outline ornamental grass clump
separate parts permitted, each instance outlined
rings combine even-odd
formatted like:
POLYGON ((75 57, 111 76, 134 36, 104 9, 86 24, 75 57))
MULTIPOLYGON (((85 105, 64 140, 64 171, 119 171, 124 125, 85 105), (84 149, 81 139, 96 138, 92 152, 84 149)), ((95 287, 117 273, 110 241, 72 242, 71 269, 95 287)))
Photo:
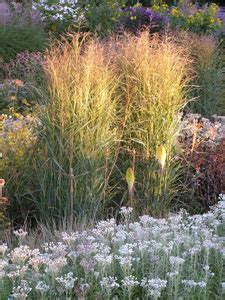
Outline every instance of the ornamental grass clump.
POLYGON ((174 160, 174 149, 180 121, 179 115, 186 103, 186 85, 189 72, 189 60, 183 48, 178 46, 169 38, 150 37, 149 33, 144 32, 137 36, 126 35, 112 38, 100 42, 89 35, 82 37, 78 34, 70 37, 70 42, 65 41, 53 47, 45 58, 45 72, 49 91, 44 93, 40 116, 40 121, 42 128, 39 132, 40 144, 43 150, 37 165, 37 173, 41 192, 37 207, 43 217, 64 217, 73 221, 74 216, 94 218, 105 210, 123 202, 129 202, 137 211, 144 211, 159 215, 165 214, 169 209, 169 203, 178 190, 177 181, 179 174, 179 167, 174 160), (126 178, 128 189, 125 185, 124 175, 128 169, 126 178), (158 148, 161 152, 160 157, 156 154, 158 148))
POLYGON ((189 74, 189 65, 190 61, 183 48, 178 46, 168 37, 162 39, 157 36, 151 37, 146 31, 137 36, 128 35, 114 42, 116 45, 115 58, 117 71, 120 78, 120 101, 118 110, 120 117, 120 125, 122 140, 118 163, 121 169, 125 168, 124 173, 131 163, 135 169, 136 179, 134 196, 138 202, 138 207, 154 214, 162 214, 168 211, 169 205, 171 198, 175 196, 178 186, 176 186, 179 172, 179 168, 174 160, 174 147, 179 129, 180 119, 179 114, 187 102, 186 94, 187 90, 187 77, 189 74), (163 156, 161 162, 158 161, 156 150, 160 149, 160 145, 163 145, 163 156))
POLYGON ((82 37, 78 34, 71 37, 71 42, 64 41, 53 47, 46 56, 46 63, 45 72, 48 79, 48 92, 43 95, 43 104, 40 115, 40 120, 44 130, 40 134, 40 142, 44 147, 44 153, 39 162, 37 170, 42 193, 38 208, 43 216, 65 218, 73 220, 73 216, 93 218, 100 215, 104 208, 104 202, 111 200, 108 191, 108 178, 110 171, 116 136, 116 108, 117 100, 116 89, 118 84, 108 60, 104 56, 103 45, 86 35, 82 37))
POLYGON ((201 35, 190 33, 180 33, 179 36, 182 45, 188 49, 193 60, 193 67, 195 74, 194 81, 190 82, 193 86, 190 96, 195 100, 190 102, 189 107, 191 112, 199 113, 205 116, 211 116, 216 113, 225 111, 225 89, 223 69, 224 67, 223 49, 221 43, 217 37, 208 35, 201 35))

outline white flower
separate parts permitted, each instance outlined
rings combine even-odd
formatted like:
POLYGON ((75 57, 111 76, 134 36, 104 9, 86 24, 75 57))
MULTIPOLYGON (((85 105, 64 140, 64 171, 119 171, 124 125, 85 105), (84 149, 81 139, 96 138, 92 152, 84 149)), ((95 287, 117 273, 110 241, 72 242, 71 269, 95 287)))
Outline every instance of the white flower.
POLYGON ((6 273, 7 277, 11 279, 14 279, 20 276, 20 275, 19 271, 13 271, 6 273))
POLYGON ((62 243, 63 242, 59 242, 55 244, 52 242, 44 244, 45 251, 51 253, 56 257, 61 257, 66 255, 67 253, 67 246, 62 243))
POLYGON ((105 290, 109 293, 114 289, 119 287, 119 284, 117 282, 117 278, 115 277, 108 276, 110 277, 103 277, 101 281, 100 280, 100 284, 101 288, 105 290))
POLYGON ((130 216, 133 210, 133 208, 129 207, 121 207, 120 210, 120 214, 121 214, 126 217, 130 216))
POLYGON ((94 254, 94 259, 100 264, 104 266, 106 265, 110 265, 112 263, 113 259, 113 255, 111 254, 110 253, 110 249, 111 251, 110 247, 107 246, 102 244, 99 244, 99 247, 98 252, 95 256, 94 254))
POLYGON ((47 267, 46 271, 48 272, 57 273, 67 264, 67 262, 66 258, 62 257, 60 259, 60 257, 56 259, 50 259, 47 263, 47 267))
POLYGON ((223 201, 224 207, 225 209, 225 194, 219 194, 219 200, 222 200, 218 203, 222 203, 223 201))
POLYGON ((60 277, 56 277, 56 281, 57 281, 67 290, 69 290, 73 289, 75 281, 77 280, 77 277, 74 277, 72 272, 69 272, 69 273, 65 275, 60 277))
POLYGON ((206 282, 202 281, 200 282, 198 282, 197 285, 201 288, 205 288, 206 286, 206 282))
POLYGON ((79 233, 77 232, 68 233, 66 232, 62 232, 61 237, 62 235, 62 240, 66 242, 69 246, 70 245, 76 241, 79 235, 79 233))
POLYGON ((128 255, 126 256, 118 256, 116 255, 115 257, 119 262, 121 266, 122 267, 130 269, 132 266, 132 262, 136 260, 135 259, 128 255))
POLYGON ((106 265, 110 265, 111 264, 113 260, 113 256, 111 255, 100 254, 96 254, 94 257, 96 261, 100 264, 104 266, 106 265))
POLYGON ((171 278, 172 278, 178 275, 180 273, 177 271, 173 271, 175 272, 168 272, 166 275, 171 278))
POLYGON ((150 225, 150 224, 154 222, 154 218, 149 216, 150 215, 144 215, 139 217, 140 221, 143 225, 144 226, 150 225))
POLYGON ((119 250, 118 251, 120 255, 125 255, 123 256, 131 255, 135 252, 134 251, 135 246, 136 245, 127 243, 123 245, 119 248, 119 250))
POLYGON ((95 271, 94 274, 95 278, 98 279, 100 275, 100 273, 95 271))
POLYGON ((14 250, 10 253, 11 259, 13 263, 17 263, 19 264, 23 263, 29 258, 32 253, 32 252, 28 246, 22 246, 14 248, 14 250))
POLYGON ((198 282, 193 281, 195 280, 182 280, 182 283, 187 286, 190 287, 198 287, 202 288, 206 287, 206 283, 204 281, 198 282))
POLYGON ((112 218, 105 221, 102 221, 97 224, 96 228, 95 228, 92 230, 93 234, 99 238, 101 236, 108 236, 109 239, 114 233, 116 228, 116 222, 114 218, 112 218))
POLYGON ((41 281, 39 282, 38 283, 35 288, 38 292, 40 292, 42 296, 50 289, 50 286, 45 283, 46 282, 41 281))
POLYGON ((126 276, 122 281, 122 285, 127 288, 129 289, 133 287, 138 285, 139 283, 137 279, 137 278, 132 275, 128 275, 130 276, 126 276))
POLYGON ((170 256, 169 260, 171 265, 174 267, 178 267, 182 265, 184 265, 182 264, 186 261, 182 258, 173 256, 170 256))
POLYGON ((26 237, 27 233, 27 231, 22 230, 24 229, 21 229, 13 231, 14 235, 18 238, 20 239, 24 239, 26 237))
POLYGON ((68 257, 72 260, 75 261, 78 256, 79 256, 77 252, 76 251, 72 251, 68 253, 68 257))
POLYGON ((7 244, 3 243, 5 244, 1 244, 0 247, 0 254, 4 256, 4 255, 8 248, 7 244))
POLYGON ((112 239, 113 242, 115 243, 124 242, 127 238, 128 234, 127 231, 120 229, 122 230, 117 231, 112 239))
POLYGON ((27 281, 23 280, 21 280, 21 282, 19 286, 13 288, 13 291, 12 296, 16 299, 23 300, 27 298, 28 296, 28 295, 32 289, 30 287, 27 281))
POLYGON ((159 278, 150 279, 144 278, 141 281, 141 286, 154 289, 161 289, 165 288, 167 284, 167 280, 163 280, 159 278))
POLYGON ((144 288, 147 289, 148 294, 152 295, 156 299, 160 297, 162 289, 164 289, 167 285, 167 280, 163 280, 159 278, 151 279, 143 278, 140 285, 144 288))

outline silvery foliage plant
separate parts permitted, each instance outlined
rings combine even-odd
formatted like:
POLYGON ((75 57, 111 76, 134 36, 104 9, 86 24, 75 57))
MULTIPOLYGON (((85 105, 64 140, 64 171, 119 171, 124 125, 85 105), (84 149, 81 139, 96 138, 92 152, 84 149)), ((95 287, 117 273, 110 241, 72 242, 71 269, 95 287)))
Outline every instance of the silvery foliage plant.
POLYGON ((27 232, 21 229, 13 232, 19 244, 13 248, 9 248, 7 244, 0 245, 0 285, 0 290, 10 299, 222 299, 225 294, 225 282, 223 282, 223 260, 225 255, 224 240, 222 233, 225 217, 225 196, 220 194, 220 201, 209 212, 202 215, 188 215, 184 210, 177 214, 172 214, 163 219, 156 219, 148 215, 143 215, 136 221, 132 221, 132 208, 122 207, 119 220, 113 218, 99 222, 94 228, 79 232, 56 232, 57 241, 45 243, 40 248, 32 249, 26 244, 27 232))

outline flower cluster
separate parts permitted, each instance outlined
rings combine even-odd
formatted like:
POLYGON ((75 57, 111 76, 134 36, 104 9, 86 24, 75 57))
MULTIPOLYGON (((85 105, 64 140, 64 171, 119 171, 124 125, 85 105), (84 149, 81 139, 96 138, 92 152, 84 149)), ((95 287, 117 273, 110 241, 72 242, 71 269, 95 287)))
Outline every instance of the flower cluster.
POLYGON ((69 19, 74 19, 77 14, 77 1, 75 0, 61 0, 56 2, 56 1, 51 2, 47 0, 37 0, 39 1, 34 1, 34 9, 38 9, 41 12, 43 20, 47 18, 50 21, 55 21, 59 20, 63 21, 69 19))
MULTIPOLYGON (((121 297, 125 299, 136 297, 143 299, 157 299, 162 296, 166 298, 170 297, 174 299, 181 297, 202 299, 202 292, 212 294, 217 285, 217 296, 222 295, 224 283, 219 281, 222 270, 222 262, 224 254, 223 239, 217 233, 225 218, 225 208, 224 197, 222 194, 220 203, 205 214, 190 216, 184 211, 174 215, 170 215, 164 219, 156 219, 147 215, 139 217, 139 221, 131 222, 130 218, 122 221, 118 224, 114 218, 99 222, 95 227, 79 232, 69 232, 57 233, 58 241, 45 243, 41 249, 32 249, 25 244, 10 250, 6 244, 0 245, 0 268, 1 282, 4 286, 2 290, 11 287, 6 297, 12 296, 16 299, 25 299, 29 297, 61 298, 65 296, 74 299, 85 297, 98 299, 100 297, 106 299, 113 297, 121 297)), ((14 231, 17 236, 26 236, 24 231, 14 231)), ((121 212, 131 212, 130 208, 123 208, 121 212)))
POLYGON ((154 10, 150 8, 146 8, 139 5, 137 5, 132 7, 128 7, 122 10, 120 25, 121 26, 132 31, 140 30, 141 28, 149 26, 151 27, 151 30, 158 30, 166 23, 167 17, 167 16, 156 10, 154 10))
POLYGON ((197 32, 220 31, 222 28, 222 21, 219 17, 218 13, 219 11, 219 7, 213 3, 209 5, 207 4, 201 7, 197 4, 193 4, 192 1, 181 1, 176 7, 172 7, 169 11, 169 15, 171 24, 176 27, 184 29, 190 29, 193 31, 197 32))

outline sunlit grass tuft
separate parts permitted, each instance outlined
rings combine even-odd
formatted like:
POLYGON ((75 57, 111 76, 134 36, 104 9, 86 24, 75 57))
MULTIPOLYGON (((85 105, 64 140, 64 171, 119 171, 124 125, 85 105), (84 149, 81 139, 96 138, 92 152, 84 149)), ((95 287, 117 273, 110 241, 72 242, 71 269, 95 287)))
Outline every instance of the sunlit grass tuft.
MULTIPOLYGON (((88 35, 82 38, 79 34, 73 36, 70 43, 65 41, 50 50, 46 58, 46 72, 48 79, 48 93, 40 117, 43 126, 42 141, 46 148, 45 159, 39 173, 43 196, 43 200, 40 206, 42 210, 46 210, 47 215, 57 213, 61 216, 72 218, 73 212, 82 217, 88 216, 94 218, 102 212, 107 191, 107 179, 110 166, 110 159, 115 145, 116 131, 116 111, 117 97, 115 93, 118 84, 109 64, 103 54, 103 45, 92 39, 88 35)), ((111 197, 107 193, 107 200, 111 197)))
POLYGON ((159 36, 151 37, 145 32, 137 36, 126 36, 117 41, 115 54, 118 74, 121 78, 120 85, 120 94, 121 98, 120 107, 120 119, 122 131, 122 136, 121 165, 125 160, 127 165, 132 164, 135 171, 136 177, 136 195, 139 208, 145 209, 152 213, 163 214, 168 208, 170 200, 176 192, 174 185, 177 180, 179 172, 174 160, 174 149, 179 128, 180 119, 179 114, 187 102, 186 92, 187 88, 187 76, 189 73, 190 61, 186 53, 183 48, 176 45, 169 36, 161 40, 159 36), (163 175, 160 171, 160 166, 156 158, 156 149, 162 144, 167 155, 163 175))

